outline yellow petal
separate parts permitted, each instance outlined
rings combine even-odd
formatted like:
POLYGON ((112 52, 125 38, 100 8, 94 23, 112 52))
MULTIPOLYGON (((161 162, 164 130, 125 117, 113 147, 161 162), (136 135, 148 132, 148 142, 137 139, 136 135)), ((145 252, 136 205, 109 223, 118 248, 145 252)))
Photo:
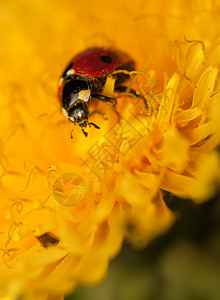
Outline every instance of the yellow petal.
POLYGON ((201 76, 197 84, 194 92, 193 99, 192 107, 203 107, 204 104, 208 102, 213 91, 218 73, 218 68, 213 67, 209 67, 201 76))

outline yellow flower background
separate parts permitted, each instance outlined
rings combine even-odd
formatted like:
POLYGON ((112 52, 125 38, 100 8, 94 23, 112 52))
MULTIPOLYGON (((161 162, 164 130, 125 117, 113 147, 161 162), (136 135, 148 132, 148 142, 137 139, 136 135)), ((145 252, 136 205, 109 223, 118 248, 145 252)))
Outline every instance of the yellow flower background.
MULTIPOLYGON (((31 299, 58 298, 71 291, 78 285, 92 285, 98 283, 106 274, 110 260, 119 253, 125 239, 137 248, 141 248, 158 235, 170 228, 176 218, 163 201, 163 190, 183 198, 189 198, 199 204, 213 196, 219 180, 219 156, 215 149, 219 143, 220 131, 220 83, 219 78, 220 56, 220 1, 204 1, 100 1, 96 0, 52 1, 21 0, 0 2, 1 37, 0 126, 1 210, 0 248, 1 252, 0 287, 0 297, 8 296, 12 299, 21 296, 31 299), (96 45, 126 51, 135 61, 138 72, 131 73, 130 88, 136 89, 148 102, 148 110, 140 97, 131 97, 126 93, 118 98, 118 110, 122 117, 120 124, 110 105, 97 104, 106 116, 94 115, 90 119, 100 126, 100 130, 89 128, 87 137, 63 117, 57 97, 58 80, 69 60, 76 54, 86 48, 96 45), (78 185, 84 182, 87 196, 71 206, 60 202, 55 192, 57 179, 66 174, 80 175, 78 185)), ((105 88, 111 94, 114 81, 110 80, 105 88)), ((69 187, 64 186, 64 193, 68 192, 69 187)))

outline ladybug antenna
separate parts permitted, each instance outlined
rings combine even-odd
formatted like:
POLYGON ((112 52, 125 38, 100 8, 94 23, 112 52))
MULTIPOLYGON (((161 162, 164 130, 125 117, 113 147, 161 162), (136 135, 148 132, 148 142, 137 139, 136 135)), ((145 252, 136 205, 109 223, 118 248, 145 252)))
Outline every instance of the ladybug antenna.
POLYGON ((70 138, 73 139, 73 135, 72 132, 73 134, 73 129, 72 129, 70 134, 70 138))

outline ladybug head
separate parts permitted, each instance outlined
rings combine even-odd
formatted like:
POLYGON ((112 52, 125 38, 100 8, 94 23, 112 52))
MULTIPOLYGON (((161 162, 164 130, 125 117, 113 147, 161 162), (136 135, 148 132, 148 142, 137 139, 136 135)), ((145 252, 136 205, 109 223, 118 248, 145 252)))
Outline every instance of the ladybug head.
POLYGON ((73 106, 68 112, 68 119, 72 122, 76 123, 77 124, 81 127, 86 127, 88 123, 88 117, 89 111, 88 107, 85 102, 79 102, 79 103, 73 106))
POLYGON ((63 114, 67 117, 69 121, 79 125, 81 127, 85 136, 89 135, 83 130, 88 124, 91 128, 91 125, 98 129, 100 128, 94 123, 88 121, 89 111, 88 106, 86 102, 88 102, 91 96, 91 85, 89 81, 85 76, 76 74, 66 77, 64 83, 62 93, 62 103, 63 109, 62 107, 63 114))
POLYGON ((69 76, 65 79, 63 88, 62 93, 62 105, 65 110, 69 110, 79 102, 85 102, 85 103, 89 101, 91 94, 91 88, 90 84, 88 80, 85 76, 76 74, 75 75, 69 76))

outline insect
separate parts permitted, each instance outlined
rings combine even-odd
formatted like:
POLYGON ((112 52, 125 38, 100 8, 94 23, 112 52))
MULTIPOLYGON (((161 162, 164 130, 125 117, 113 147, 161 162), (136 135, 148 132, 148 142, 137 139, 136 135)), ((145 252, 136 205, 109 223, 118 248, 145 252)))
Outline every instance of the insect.
POLYGON ((112 103, 114 107, 117 102, 116 97, 110 97, 103 94, 103 89, 108 76, 112 76, 115 71, 119 71, 115 76, 115 92, 122 92, 126 91, 126 87, 121 84, 129 79, 129 75, 120 71, 121 70, 131 71, 135 70, 135 63, 128 55, 123 52, 117 50, 107 49, 99 47, 93 47, 95 48, 90 48, 76 55, 69 63, 65 69, 60 79, 59 84, 58 96, 61 104, 63 115, 71 122, 81 127, 85 137, 89 134, 83 129, 91 125, 98 129, 100 127, 89 121, 89 111, 88 102, 94 98, 100 101, 112 103))
POLYGON ((59 243, 59 239, 51 232, 47 232, 39 236, 35 236, 35 237, 41 244, 44 248, 46 248, 50 246, 57 245, 59 243))

